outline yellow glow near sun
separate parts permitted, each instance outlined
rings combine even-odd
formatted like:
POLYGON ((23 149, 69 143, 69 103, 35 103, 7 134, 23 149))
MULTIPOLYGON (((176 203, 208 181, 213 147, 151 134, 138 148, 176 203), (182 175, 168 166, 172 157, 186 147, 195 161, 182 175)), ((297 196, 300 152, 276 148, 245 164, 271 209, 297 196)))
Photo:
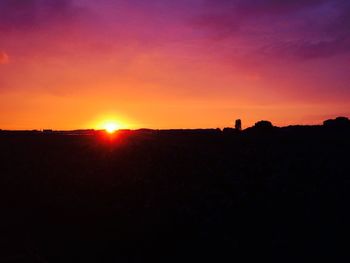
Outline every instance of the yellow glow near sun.
POLYGON ((111 134, 115 132, 116 131, 122 127, 118 124, 118 123, 110 121, 111 122, 107 122, 103 125, 103 129, 107 131, 106 132, 110 133, 111 134))
POLYGON ((93 127, 95 129, 99 130, 103 130, 110 134, 112 134, 119 130, 124 129, 129 129, 133 127, 133 125, 131 125, 129 120, 119 114, 106 114, 95 117, 95 120, 90 123, 89 127, 93 127))

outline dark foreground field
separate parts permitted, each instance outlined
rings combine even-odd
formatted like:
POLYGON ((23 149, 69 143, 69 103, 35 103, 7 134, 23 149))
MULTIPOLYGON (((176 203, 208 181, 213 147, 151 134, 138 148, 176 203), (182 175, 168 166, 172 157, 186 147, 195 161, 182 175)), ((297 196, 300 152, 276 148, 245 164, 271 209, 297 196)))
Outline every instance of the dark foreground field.
POLYGON ((246 258, 272 256, 284 262, 322 255, 334 257, 347 249, 346 227, 349 219, 349 159, 350 139, 349 130, 320 127, 293 127, 281 129, 253 130, 243 132, 211 130, 203 131, 155 131, 121 132, 112 136, 99 132, 83 135, 0 132, 0 262, 145 262, 147 258, 167 262, 200 262, 204 260, 232 262, 242 256, 246 258))

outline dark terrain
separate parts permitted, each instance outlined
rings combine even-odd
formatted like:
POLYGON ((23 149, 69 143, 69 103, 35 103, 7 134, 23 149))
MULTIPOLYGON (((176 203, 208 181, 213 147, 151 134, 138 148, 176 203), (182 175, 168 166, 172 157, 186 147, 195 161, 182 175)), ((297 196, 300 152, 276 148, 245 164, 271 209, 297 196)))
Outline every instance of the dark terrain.
POLYGON ((200 262, 204 260, 232 262, 242 256, 246 258, 272 256, 283 262, 295 262, 295 258, 304 259, 318 255, 334 257, 347 249, 345 230, 349 219, 349 173, 350 125, 346 122, 331 121, 321 126, 299 126, 279 128, 262 125, 239 132, 233 129, 218 130, 136 131, 121 131, 111 136, 99 131, 65 133, 53 132, 14 132, 0 131, 0 203, 1 207, 0 228, 0 262, 143 262, 147 259, 160 260, 164 262, 200 262))

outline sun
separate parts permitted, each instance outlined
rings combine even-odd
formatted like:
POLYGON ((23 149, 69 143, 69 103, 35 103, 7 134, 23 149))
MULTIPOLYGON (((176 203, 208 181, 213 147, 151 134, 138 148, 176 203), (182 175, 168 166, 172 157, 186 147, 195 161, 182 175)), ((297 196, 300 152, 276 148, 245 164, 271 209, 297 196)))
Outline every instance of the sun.
POLYGON ((112 134, 118 130, 119 128, 120 130, 120 125, 115 122, 106 122, 103 126, 104 130, 110 134, 112 134))
POLYGON ((94 129, 101 131, 103 131, 111 135, 115 133, 119 130, 128 129, 130 129, 130 122, 126 119, 122 117, 119 116, 117 117, 111 114, 109 115, 104 114, 106 115, 99 116, 95 118, 95 121, 91 122, 90 127, 94 127, 94 129))

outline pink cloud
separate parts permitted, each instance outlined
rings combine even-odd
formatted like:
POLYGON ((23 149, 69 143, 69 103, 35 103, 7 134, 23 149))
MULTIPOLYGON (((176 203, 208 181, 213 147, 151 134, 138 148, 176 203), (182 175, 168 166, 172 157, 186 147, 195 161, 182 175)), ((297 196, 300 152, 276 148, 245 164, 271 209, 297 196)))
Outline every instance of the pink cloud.
POLYGON ((1 51, 0 52, 0 64, 7 64, 9 62, 9 58, 7 54, 5 52, 1 51))

